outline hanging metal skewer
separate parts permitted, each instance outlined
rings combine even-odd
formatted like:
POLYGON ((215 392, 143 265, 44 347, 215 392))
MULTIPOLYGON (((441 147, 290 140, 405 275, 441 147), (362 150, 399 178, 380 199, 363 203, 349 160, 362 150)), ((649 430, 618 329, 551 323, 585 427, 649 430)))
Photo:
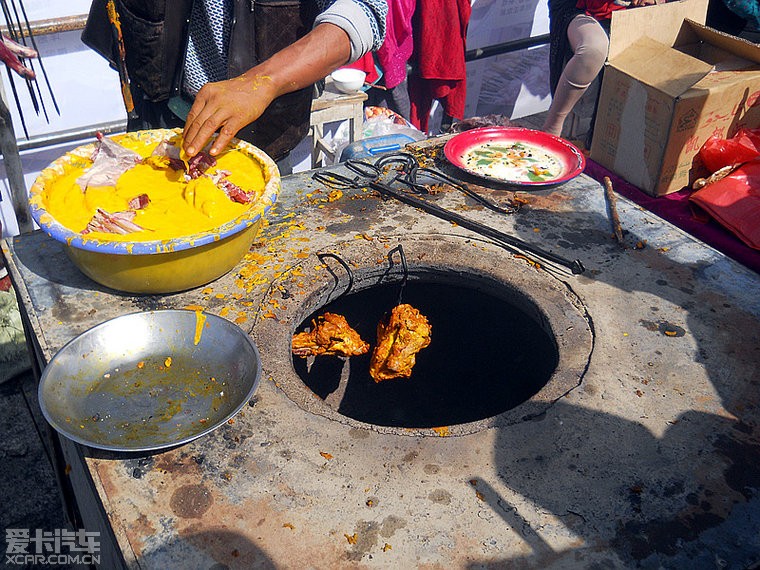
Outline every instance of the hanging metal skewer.
MULTIPOLYGON (((26 80, 27 87, 35 112, 39 114, 39 105, 31 83, 35 76, 34 71, 27 67, 19 57, 18 51, 14 52, 13 46, 25 47, 21 42, 20 33, 13 19, 6 0, 2 0, 0 4, 6 24, 8 36, 2 36, 3 44, 3 60, 9 68, 17 73, 26 80)), ((9 80, 13 83, 13 77, 9 75, 9 80)))
MULTIPOLYGON (((15 4, 15 0, 11 0, 12 15, 7 6, 7 0, 2 0, 4 5, 4 13, 7 23, 13 22, 13 25, 9 25, 8 27, 12 40, 21 46, 27 47, 24 30, 19 19, 18 11, 15 4)), ((35 111, 39 116, 40 108, 42 108, 46 121, 49 121, 44 104, 41 99, 41 94, 38 83, 32 80, 37 78, 33 66, 33 58, 38 56, 35 50, 33 57, 30 51, 29 67, 32 71, 32 76, 25 76, 27 80, 27 86, 33 105, 35 111), (39 100, 36 94, 40 95, 39 100)))
POLYGON ((37 62, 38 62, 52 102, 58 115, 60 115, 60 110, 49 80, 43 63, 42 57, 40 53, 30 25, 26 11, 22 1, 19 0, 19 4, 27 31, 32 47, 37 53, 37 62))
POLYGON ((10 68, 7 69, 9 80, 9 84, 10 84, 17 110, 18 111, 22 127, 26 138, 29 139, 28 131, 24 120, 22 107, 10 68))
POLYGON ((20 100, 13 72, 25 80, 33 108, 38 116, 41 109, 47 123, 49 118, 45 104, 42 91, 38 82, 33 60, 36 59, 48 89, 49 94, 57 113, 61 114, 43 63, 42 62, 22 0, 1 0, 0 5, 5 21, 5 32, 0 39, 0 60, 5 63, 8 70, 10 87, 13 95, 21 124, 27 139, 29 135, 23 111, 23 106, 20 100), (23 14, 23 25, 21 16, 23 14))

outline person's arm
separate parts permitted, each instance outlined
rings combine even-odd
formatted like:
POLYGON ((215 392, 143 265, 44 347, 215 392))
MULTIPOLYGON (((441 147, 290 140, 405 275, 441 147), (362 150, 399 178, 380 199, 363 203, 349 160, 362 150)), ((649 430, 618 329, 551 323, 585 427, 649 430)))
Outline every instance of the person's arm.
POLYGON ((386 0, 338 0, 320 3, 330 5, 317 17, 314 29, 304 37, 240 76, 229 80, 204 85, 198 93, 187 118, 184 130, 184 150, 192 157, 203 147, 218 129, 220 133, 209 152, 213 155, 218 154, 241 129, 257 119, 276 97, 305 87, 323 78, 342 65, 356 60, 369 51, 378 49, 382 44, 385 34, 386 0))
POLYGON ((184 147, 187 154, 192 157, 204 146, 218 129, 219 135, 210 149, 212 155, 218 154, 242 128, 257 119, 276 97, 313 84, 349 60, 351 49, 349 38, 341 28, 331 24, 320 24, 301 39, 240 76, 229 80, 205 84, 197 94, 187 118, 184 130, 184 147))

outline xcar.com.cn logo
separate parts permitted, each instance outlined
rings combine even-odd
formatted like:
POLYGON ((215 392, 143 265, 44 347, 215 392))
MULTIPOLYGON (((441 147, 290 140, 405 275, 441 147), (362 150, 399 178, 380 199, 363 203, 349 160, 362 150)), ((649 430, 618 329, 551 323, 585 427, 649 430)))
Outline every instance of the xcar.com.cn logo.
POLYGON ((100 563, 100 532, 88 532, 82 529, 75 531, 64 529, 57 529, 50 531, 23 529, 6 529, 6 564, 22 565, 39 564, 79 564, 88 565, 100 563))

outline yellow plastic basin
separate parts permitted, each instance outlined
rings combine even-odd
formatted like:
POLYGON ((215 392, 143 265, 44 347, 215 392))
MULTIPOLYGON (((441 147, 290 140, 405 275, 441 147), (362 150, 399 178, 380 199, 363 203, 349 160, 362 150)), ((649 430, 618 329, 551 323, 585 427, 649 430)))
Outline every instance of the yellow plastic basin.
MULTIPOLYGON (((155 241, 125 241, 123 236, 110 241, 106 236, 93 237, 59 223, 46 209, 45 192, 47 185, 58 176, 62 176, 68 165, 92 154, 94 143, 73 150, 54 162, 41 173, 30 190, 30 205, 32 216, 43 231, 63 244, 70 259, 86 275, 96 282, 112 289, 131 293, 158 294, 177 292, 207 284, 232 270, 248 251, 259 230, 263 219, 276 200, 280 189, 280 174, 274 161, 260 149, 243 141, 233 140, 230 146, 252 158, 252 167, 262 169, 265 185, 259 199, 254 202, 239 216, 207 231, 155 241)), ((125 137, 139 137, 143 140, 159 142, 176 135, 178 131, 161 129, 127 134, 115 137, 117 141, 125 137)))

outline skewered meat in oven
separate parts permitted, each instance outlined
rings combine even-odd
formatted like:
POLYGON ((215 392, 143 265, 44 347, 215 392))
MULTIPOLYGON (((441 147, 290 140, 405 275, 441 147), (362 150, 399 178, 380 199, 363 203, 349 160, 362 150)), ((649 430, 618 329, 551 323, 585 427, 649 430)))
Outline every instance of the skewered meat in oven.
POLYGON ((367 353, 369 349, 369 344, 363 341, 360 336, 347 322, 344 316, 327 312, 312 321, 311 330, 295 334, 292 340, 292 353, 297 356, 305 357, 307 356, 334 355, 347 357, 356 356, 367 353))
POLYGON ((416 361, 416 354, 422 349, 428 346, 431 340, 431 327, 426 317, 415 308, 408 304, 401 304, 394 307, 388 316, 379 323, 377 329, 377 343, 372 353, 370 365, 370 374, 376 382, 403 377, 410 377, 416 361))

